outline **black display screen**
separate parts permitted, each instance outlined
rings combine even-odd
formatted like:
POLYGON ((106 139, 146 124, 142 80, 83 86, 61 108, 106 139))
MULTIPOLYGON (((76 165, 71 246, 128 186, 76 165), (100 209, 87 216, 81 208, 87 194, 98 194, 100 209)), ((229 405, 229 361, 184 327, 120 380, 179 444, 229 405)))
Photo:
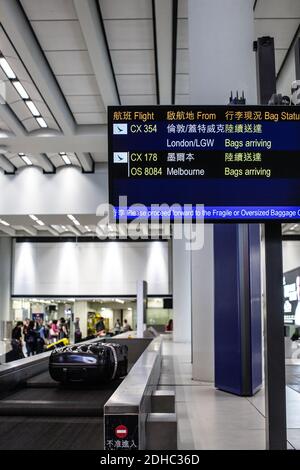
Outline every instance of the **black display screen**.
POLYGON ((265 107, 253 106, 122 106, 109 108, 108 117, 109 201, 114 207, 116 218, 126 217, 132 219, 138 216, 151 217, 164 215, 163 209, 156 209, 161 204, 182 206, 182 211, 178 209, 168 212, 175 218, 187 217, 194 219, 199 216, 213 222, 239 221, 252 222, 273 220, 282 222, 300 219, 300 107, 288 107, 276 106, 265 107), (126 204, 120 203, 120 196, 126 196, 126 204), (141 204, 140 208, 134 208, 133 204, 141 204))

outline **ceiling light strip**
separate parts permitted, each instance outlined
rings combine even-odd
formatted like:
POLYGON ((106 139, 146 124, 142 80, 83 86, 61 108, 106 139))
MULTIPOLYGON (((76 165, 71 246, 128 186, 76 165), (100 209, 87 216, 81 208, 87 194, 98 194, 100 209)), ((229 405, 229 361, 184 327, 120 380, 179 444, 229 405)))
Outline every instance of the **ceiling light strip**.
POLYGON ((36 120, 38 124, 41 128, 47 128, 48 126, 46 122, 42 117, 39 111, 36 106, 30 98, 30 97, 26 90, 18 79, 15 73, 10 65, 6 59, 0 51, 0 65, 2 69, 6 76, 10 81, 21 98, 24 102, 31 113, 36 120))

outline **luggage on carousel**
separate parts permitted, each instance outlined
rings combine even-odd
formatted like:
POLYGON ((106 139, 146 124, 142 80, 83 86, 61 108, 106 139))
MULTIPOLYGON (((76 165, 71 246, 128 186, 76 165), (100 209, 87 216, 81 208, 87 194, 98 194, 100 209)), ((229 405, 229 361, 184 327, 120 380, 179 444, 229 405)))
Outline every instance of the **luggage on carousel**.
POLYGON ((65 346, 69 344, 69 342, 68 338, 63 338, 55 342, 51 343, 46 346, 46 349, 47 351, 55 349, 55 348, 65 346))
POLYGON ((127 375, 128 355, 128 347, 124 345, 109 343, 104 343, 99 340, 94 342, 87 342, 83 344, 57 348, 53 350, 49 359, 49 373, 54 380, 67 384, 76 382, 87 383, 98 383, 110 381, 121 377, 127 375))

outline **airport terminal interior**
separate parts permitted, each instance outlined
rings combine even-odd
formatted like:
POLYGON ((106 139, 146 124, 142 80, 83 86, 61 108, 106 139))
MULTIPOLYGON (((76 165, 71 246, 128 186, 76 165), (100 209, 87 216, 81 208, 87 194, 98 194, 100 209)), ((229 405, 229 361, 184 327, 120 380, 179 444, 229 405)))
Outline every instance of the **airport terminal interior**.
POLYGON ((300 163, 300 40, 300 0, 0 0, 0 450, 85 450, 300 450, 300 163))

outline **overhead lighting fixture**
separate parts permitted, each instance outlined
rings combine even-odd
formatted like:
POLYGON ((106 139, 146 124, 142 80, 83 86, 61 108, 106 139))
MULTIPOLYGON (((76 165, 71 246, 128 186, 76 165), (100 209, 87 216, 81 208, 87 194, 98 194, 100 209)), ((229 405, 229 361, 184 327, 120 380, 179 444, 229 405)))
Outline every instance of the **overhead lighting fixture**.
POLYGON ((115 299, 114 298, 115 302, 123 304, 125 303, 125 301, 120 299, 115 299))
POLYGON ((72 215, 68 215, 67 217, 76 225, 79 226, 81 225, 79 221, 72 215))
POLYGON ((67 231, 66 227, 63 225, 61 225, 61 229, 64 231, 67 231))
POLYGON ((2 69, 6 75, 8 79, 13 80, 11 79, 16 79, 16 76, 6 59, 2 56, 0 58, 0 65, 2 69))
POLYGON ((23 154, 19 154, 19 155, 22 159, 28 166, 32 166, 33 164, 29 158, 29 157, 23 154))
POLYGON ((19 94, 22 99, 27 100, 29 99, 29 96, 22 84, 17 80, 13 80, 12 83, 15 88, 19 94))
POLYGON ((91 232, 91 230, 86 224, 85 229, 89 232, 91 232))
POLYGON ((28 216, 30 217, 30 218, 38 224, 38 225, 43 226, 45 225, 45 223, 41 221, 38 217, 32 214, 28 216))
POLYGON ((20 96, 24 101, 26 105, 32 114, 36 119, 37 122, 41 128, 47 128, 48 126, 46 122, 42 117, 41 114, 31 99, 29 95, 19 80, 7 61, 4 56, 0 52, 0 65, 2 69, 20 96))
POLYGON ((48 126, 45 120, 41 117, 37 117, 36 120, 42 129, 43 128, 47 128, 48 126))
POLYGON ((70 159, 65 152, 60 152, 59 154, 67 165, 71 165, 71 161, 70 159))
POLYGON ((40 115, 40 113, 34 103, 30 100, 25 100, 25 102, 28 108, 34 117, 39 117, 40 115))
POLYGON ((5 226, 10 226, 10 224, 4 220, 0 219, 0 223, 5 226))

